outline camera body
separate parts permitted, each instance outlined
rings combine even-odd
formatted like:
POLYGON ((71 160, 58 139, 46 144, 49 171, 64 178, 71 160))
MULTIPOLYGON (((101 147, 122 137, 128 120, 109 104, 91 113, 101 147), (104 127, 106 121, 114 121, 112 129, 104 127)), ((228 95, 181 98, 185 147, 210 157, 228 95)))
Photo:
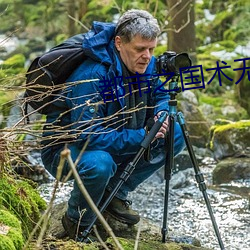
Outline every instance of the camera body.
POLYGON ((188 54, 186 53, 175 54, 177 53, 173 51, 166 51, 156 59, 156 69, 158 74, 160 74, 164 72, 168 72, 166 73, 172 72, 176 75, 179 75, 180 73, 180 68, 190 67, 192 64, 192 62, 188 54))

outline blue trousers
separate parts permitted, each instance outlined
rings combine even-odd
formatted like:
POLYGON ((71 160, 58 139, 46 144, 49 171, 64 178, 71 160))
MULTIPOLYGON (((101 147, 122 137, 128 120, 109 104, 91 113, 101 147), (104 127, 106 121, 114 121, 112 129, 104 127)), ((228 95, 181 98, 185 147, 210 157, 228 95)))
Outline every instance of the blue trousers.
MULTIPOLYGON (((117 156, 109 154, 110 153, 100 150, 94 150, 92 151, 85 151, 82 155, 77 165, 77 170, 83 183, 96 205, 99 204, 106 189, 110 191, 113 189, 120 180, 120 176, 124 169, 130 161, 132 161, 135 155, 117 156)), ((126 182, 122 185, 117 194, 116 197, 125 200, 129 192, 133 191, 140 184, 153 174, 157 170, 165 165, 166 149, 164 147, 164 139, 159 139, 153 143, 151 150, 151 160, 146 162, 142 156, 134 170, 126 182)), ((81 211, 86 210, 81 220, 81 226, 87 226, 93 221, 94 214, 80 191, 76 182, 74 182, 74 186, 68 203, 68 216, 74 220, 79 221, 81 211)), ((61 149, 53 150, 53 146, 42 151, 42 158, 45 168, 54 176, 56 176, 57 169, 59 162, 61 149)), ((185 148, 185 143, 179 124, 175 122, 174 149, 174 154, 175 156, 185 148)), ((71 156, 74 162, 82 150, 73 143, 68 145, 71 152, 71 156)), ((70 169, 69 165, 66 163, 63 170, 63 175, 66 175, 70 169)))

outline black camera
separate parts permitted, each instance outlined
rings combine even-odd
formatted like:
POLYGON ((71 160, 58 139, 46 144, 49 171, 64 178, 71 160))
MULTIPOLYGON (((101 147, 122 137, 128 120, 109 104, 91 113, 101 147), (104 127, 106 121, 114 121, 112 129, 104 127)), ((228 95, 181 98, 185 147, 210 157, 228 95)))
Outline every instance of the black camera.
POLYGON ((188 54, 186 53, 175 54, 177 53, 173 51, 168 51, 166 52, 165 52, 157 58, 156 63, 156 69, 158 74, 160 74, 164 72, 174 72, 175 75, 179 75, 180 74, 179 69, 180 71, 180 68, 190 67, 192 64, 192 62, 188 54))

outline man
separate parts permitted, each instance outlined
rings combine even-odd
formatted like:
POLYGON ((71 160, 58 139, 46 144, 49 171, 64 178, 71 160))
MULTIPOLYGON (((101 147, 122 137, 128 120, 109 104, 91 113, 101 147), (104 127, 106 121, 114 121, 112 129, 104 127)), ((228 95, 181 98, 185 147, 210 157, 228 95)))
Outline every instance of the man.
MULTIPOLYGON (((44 148, 42 152, 42 159, 47 170, 55 177, 61 153, 66 142, 74 162, 77 158, 77 170, 88 192, 97 206, 106 198, 119 181, 119 177, 129 162, 133 159, 146 135, 145 126, 150 115, 156 121, 162 111, 168 111, 168 105, 169 95, 159 88, 161 81, 155 77, 155 60, 153 52, 157 44, 157 40, 160 30, 156 20, 148 12, 140 10, 131 10, 124 13, 120 18, 117 24, 94 22, 92 29, 86 34, 83 44, 88 57, 73 73, 68 80, 68 88, 62 92, 62 97, 54 103, 55 107, 47 117, 47 124, 44 130, 44 148), (92 81, 74 84, 78 81, 92 79, 92 81), (82 155, 80 151, 86 146, 82 155)), ((142 157, 130 177, 122 186, 106 210, 111 215, 122 222, 133 225, 139 222, 140 216, 130 208, 131 203, 127 199, 128 193, 136 189, 136 187, 164 165, 165 159, 164 137, 168 129, 168 120, 166 119, 156 136, 151 146, 150 160, 146 160, 142 157)), ((75 182, 68 204, 68 209, 62 220, 65 230, 71 238, 81 237, 81 232, 92 222, 94 215, 75 182), (76 230, 80 219, 80 233, 76 230), (85 211, 82 217, 81 211, 85 211)), ((175 145, 174 152, 176 156, 185 146, 179 124, 175 123, 175 145)), ((66 162, 63 171, 63 176, 68 174, 70 168, 66 162)))

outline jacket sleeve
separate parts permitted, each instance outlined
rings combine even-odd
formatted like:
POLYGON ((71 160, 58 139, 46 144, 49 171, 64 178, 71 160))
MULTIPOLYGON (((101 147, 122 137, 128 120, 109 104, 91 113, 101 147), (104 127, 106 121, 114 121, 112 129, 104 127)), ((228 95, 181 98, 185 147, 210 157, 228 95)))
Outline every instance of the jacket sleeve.
POLYGON ((103 150, 115 155, 120 155, 136 153, 140 147, 140 144, 144 138, 146 133, 144 129, 139 129, 135 130, 129 129, 113 129, 110 127, 106 126, 108 120, 113 118, 111 117, 106 117, 106 107, 99 92, 101 91, 98 88, 99 80, 94 80, 95 78, 99 78, 106 73, 103 67, 99 67, 95 66, 93 69, 86 70, 86 65, 84 62, 68 80, 70 82, 75 82, 79 79, 89 79, 89 72, 99 72, 97 73, 93 73, 91 77, 93 80, 89 82, 84 82, 79 84, 75 84, 66 90, 67 95, 66 101, 71 110, 70 112, 71 122, 71 130, 75 135, 77 139, 76 143, 82 148, 86 142, 88 150, 103 150))

